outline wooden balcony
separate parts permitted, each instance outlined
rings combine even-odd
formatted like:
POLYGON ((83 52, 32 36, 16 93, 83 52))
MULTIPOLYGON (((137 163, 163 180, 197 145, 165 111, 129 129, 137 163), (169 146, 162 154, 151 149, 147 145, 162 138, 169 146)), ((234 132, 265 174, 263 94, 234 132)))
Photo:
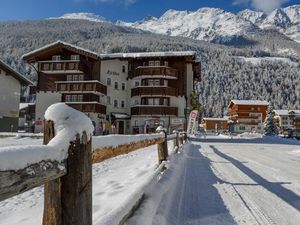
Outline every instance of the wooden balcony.
POLYGON ((163 106, 157 105, 157 106, 139 105, 141 106, 136 106, 131 108, 131 115, 162 115, 173 116, 177 116, 178 114, 178 108, 176 107, 163 106))
POLYGON ((144 78, 150 77, 148 78, 153 78, 157 77, 167 79, 178 79, 178 70, 174 69, 170 67, 162 66, 154 67, 156 66, 142 66, 136 68, 134 74, 133 73, 133 78, 142 77, 146 77, 144 78))
POLYGON ((66 102, 67 105, 82 112, 87 113, 95 113, 106 114, 106 106, 103 105, 99 103, 95 102, 88 102, 84 103, 80 102, 66 102))
POLYGON ((90 81, 59 81, 55 82, 56 84, 56 91, 62 93, 70 93, 90 92, 96 92, 101 93, 105 95, 107 94, 107 87, 98 81, 96 80, 92 80, 90 81))
POLYGON ((131 97, 138 96, 178 96, 178 92, 176 88, 168 87, 156 86, 158 87, 152 86, 144 86, 146 87, 141 87, 133 88, 131 91, 131 97))
POLYGON ((39 71, 41 71, 44 73, 65 73, 84 72, 84 66, 80 61, 76 60, 62 60, 60 61, 40 61, 39 64, 39 71))

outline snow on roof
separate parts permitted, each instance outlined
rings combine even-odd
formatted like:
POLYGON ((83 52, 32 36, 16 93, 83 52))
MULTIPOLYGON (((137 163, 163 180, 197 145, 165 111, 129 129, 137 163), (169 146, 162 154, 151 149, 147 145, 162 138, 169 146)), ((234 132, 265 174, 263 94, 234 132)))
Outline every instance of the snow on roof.
POLYGON ((2 67, 7 70, 11 72, 13 77, 20 81, 22 84, 29 85, 33 85, 32 81, 31 81, 27 78, 21 74, 17 71, 12 68, 12 67, 5 63, 1 60, 0 61, 0 68, 2 67))
POLYGON ((203 120, 210 121, 228 121, 228 118, 203 118, 203 120))
POLYGON ((280 116, 285 116, 290 115, 291 112, 295 112, 293 113, 298 114, 300 115, 300 110, 274 110, 275 114, 279 115, 280 116))
POLYGON ((112 113, 113 116, 117 119, 130 119, 131 117, 131 116, 125 113, 112 113))
POLYGON ((35 103, 20 103, 19 106, 19 110, 26 108, 30 105, 35 105, 35 103))
POLYGON ((185 56, 194 56, 196 53, 193 51, 171 51, 167 52, 146 52, 128 53, 121 53, 103 54, 98 55, 102 58, 130 58, 149 57, 166 57, 185 56))
POLYGON ((63 44, 62 45, 76 49, 80 51, 83 51, 93 55, 96 57, 100 56, 98 54, 98 53, 91 51, 87 49, 83 48, 77 46, 60 40, 59 40, 55 42, 54 42, 37 49, 25 54, 21 57, 23 59, 39 52, 47 49, 59 44, 63 44))
POLYGON ((130 58, 149 57, 166 57, 187 56, 192 56, 196 55, 196 52, 192 51, 178 51, 158 52, 146 52, 126 53, 121 53, 101 54, 97 53, 84 48, 79 47, 75 45, 59 40, 57 41, 49 44, 37 49, 23 55, 22 59, 29 57, 34 54, 52 47, 59 44, 76 49, 79 51, 83 51, 93 55, 101 59, 107 59, 126 58, 130 58))
POLYGON ((269 104, 270 103, 266 101, 256 100, 231 100, 231 102, 237 105, 264 105, 268 106, 269 104))

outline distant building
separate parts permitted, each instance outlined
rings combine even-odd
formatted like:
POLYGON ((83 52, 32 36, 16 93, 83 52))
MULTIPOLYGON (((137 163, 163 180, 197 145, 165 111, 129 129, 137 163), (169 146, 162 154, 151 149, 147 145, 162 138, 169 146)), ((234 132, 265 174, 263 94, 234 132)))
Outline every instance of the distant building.
POLYGON ((91 119, 95 127, 95 133, 100 134, 108 132, 122 134, 150 132, 154 132, 156 127, 160 125, 171 130, 183 128, 186 123, 186 112, 190 106, 191 96, 193 89, 194 80, 200 79, 200 63, 195 60, 195 52, 188 51, 172 52, 153 52, 131 53, 99 54, 62 41, 58 41, 22 56, 24 60, 36 67, 38 78, 36 89, 36 125, 36 131, 40 131, 44 113, 48 106, 57 102, 64 102, 70 106, 87 114, 91 119))
POLYGON ((15 132, 18 130, 19 110, 19 106, 21 95, 21 86, 27 86, 33 83, 18 72, 13 69, 7 64, 0 60, 0 132, 11 132, 11 131, 15 132))
POLYGON ((231 122, 229 126, 233 126, 230 129, 231 131, 236 133, 251 132, 257 132, 262 133, 263 131, 263 124, 265 120, 269 104, 267 101, 251 100, 231 100, 231 101, 228 107, 229 118, 231 122))
POLYGON ((282 134, 288 136, 300 136, 300 110, 274 110, 275 114, 275 118, 279 129, 280 134, 282 134))
POLYGON ((228 119, 226 118, 203 118, 201 125, 202 125, 203 129, 207 132, 223 132, 228 131, 228 119))
POLYGON ((29 132, 34 132, 35 111, 35 103, 20 103, 19 106, 19 130, 29 132))

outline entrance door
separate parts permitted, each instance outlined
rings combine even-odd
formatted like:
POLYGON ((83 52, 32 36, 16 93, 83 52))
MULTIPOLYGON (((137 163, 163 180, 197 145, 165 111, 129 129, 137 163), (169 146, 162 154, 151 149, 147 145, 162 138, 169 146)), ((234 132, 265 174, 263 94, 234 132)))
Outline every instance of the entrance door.
POLYGON ((119 121, 118 123, 119 129, 118 133, 120 134, 124 134, 124 121, 119 121))

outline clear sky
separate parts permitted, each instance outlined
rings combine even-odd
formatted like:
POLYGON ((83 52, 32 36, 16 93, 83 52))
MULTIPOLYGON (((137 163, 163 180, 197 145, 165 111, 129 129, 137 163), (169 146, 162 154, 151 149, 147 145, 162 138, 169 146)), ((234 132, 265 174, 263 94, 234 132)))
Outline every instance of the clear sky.
POLYGON ((296 4, 300 4, 300 0, 1 0, 0 15, 0 20, 24 20, 41 19, 51 17, 60 16, 66 13, 77 12, 87 12, 94 13, 112 21, 118 20, 133 21, 139 20, 149 15, 160 17, 167 9, 186 10, 195 11, 199 8, 204 7, 216 7, 221 8, 227 11, 236 12, 246 8, 259 9, 268 12, 272 9, 281 6, 283 7, 296 4))

